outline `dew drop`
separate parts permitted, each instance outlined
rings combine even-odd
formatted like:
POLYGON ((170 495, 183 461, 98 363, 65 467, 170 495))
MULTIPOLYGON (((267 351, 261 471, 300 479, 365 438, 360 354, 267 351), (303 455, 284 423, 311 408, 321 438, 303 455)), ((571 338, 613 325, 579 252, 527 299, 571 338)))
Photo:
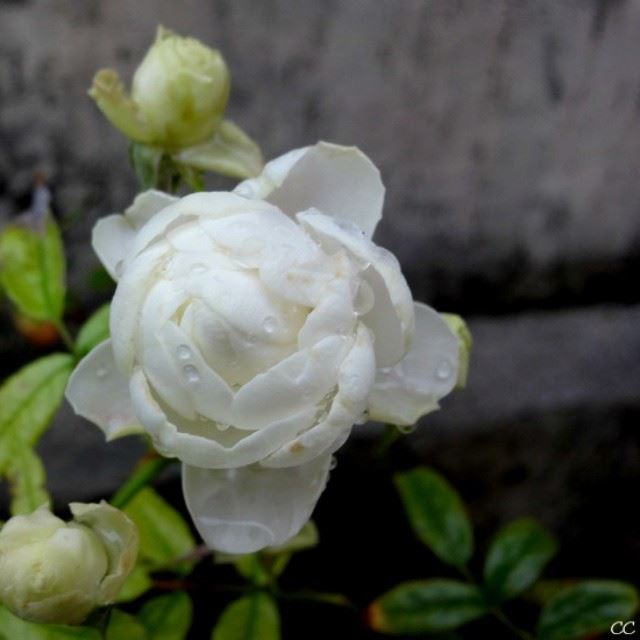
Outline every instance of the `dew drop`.
POLYGON ((186 345, 179 345, 177 348, 177 355, 180 360, 187 360, 191 358, 192 354, 191 349, 186 345))
POLYGON ((263 328, 266 334, 273 334, 277 328, 278 322, 276 318, 272 316, 265 317, 263 324, 263 328))
POLYGON ((115 266, 114 271, 115 275, 118 279, 122 276, 123 270, 123 260, 119 260, 115 266))
POLYGON ((337 466, 337 458, 334 456, 332 456, 330 461, 329 468, 330 471, 335 469, 337 466))
POLYGON ((450 378, 453 370, 451 363, 447 359, 441 360, 436 369, 435 375, 438 380, 445 381, 450 378))
POLYGON ((196 275, 204 273, 207 269, 205 265, 201 264, 195 264, 191 269, 191 274, 196 275))
POLYGON ((230 425, 228 424, 220 423, 216 423, 216 426, 218 430, 222 432, 227 431, 230 427, 230 425))
POLYGON ((200 375, 196 367, 192 365, 185 365, 182 370, 185 378, 188 382, 194 384, 200 381, 200 375))
POLYGON ((108 373, 108 369, 104 366, 101 366, 97 368, 96 372, 96 376, 101 379, 106 377, 108 373))
POLYGON ((417 425, 414 424, 410 425, 398 425, 397 428, 399 432, 405 435, 412 433, 416 430, 416 426, 417 425))

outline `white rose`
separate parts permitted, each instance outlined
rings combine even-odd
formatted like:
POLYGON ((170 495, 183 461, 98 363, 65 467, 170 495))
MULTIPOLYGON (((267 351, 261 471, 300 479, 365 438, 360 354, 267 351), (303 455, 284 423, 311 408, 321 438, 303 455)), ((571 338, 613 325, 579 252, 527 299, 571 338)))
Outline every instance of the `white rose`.
POLYGON ((81 362, 68 385, 67 396, 77 412, 101 426, 110 440, 140 427, 150 434, 160 453, 182 459, 184 496, 199 532, 212 549, 243 554, 287 541, 307 521, 326 483, 332 453, 344 443, 354 425, 368 417, 401 425, 410 424, 438 406, 438 400, 455 386, 459 363, 458 340, 437 312, 414 301, 395 257, 369 240, 381 216, 384 191, 377 169, 358 149, 321 143, 289 153, 267 164, 261 176, 241 183, 233 192, 196 193, 180 199, 152 191, 141 194, 124 214, 106 217, 94 227, 94 249, 118 283, 111 310, 111 340, 100 345, 81 362))
POLYGON ((35 622, 77 624, 81 623, 93 609, 113 602, 135 563, 138 549, 138 534, 135 525, 120 511, 105 503, 97 504, 72 503, 70 507, 75 519, 68 524, 43 507, 26 516, 16 516, 7 521, 0 532, 0 601, 18 616, 35 622))

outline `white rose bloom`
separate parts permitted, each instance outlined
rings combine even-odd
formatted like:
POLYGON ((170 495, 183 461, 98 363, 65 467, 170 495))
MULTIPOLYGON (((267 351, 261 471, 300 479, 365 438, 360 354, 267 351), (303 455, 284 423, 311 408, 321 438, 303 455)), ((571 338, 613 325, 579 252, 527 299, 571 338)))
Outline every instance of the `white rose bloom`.
POLYGON ((438 406, 438 400, 455 387, 459 363, 458 340, 438 313, 423 304, 415 303, 395 257, 369 240, 381 216, 384 190, 377 168, 357 148, 322 143, 288 153, 268 163, 260 177, 240 183, 233 192, 195 193, 179 200, 154 190, 141 194, 124 214, 105 217, 94 228, 93 245, 105 266, 118 282, 110 317, 111 339, 98 346, 81 362, 70 380, 67 396, 77 412, 98 424, 110 439, 144 428, 162 454, 182 460, 185 500, 200 533, 211 548, 230 553, 246 553, 281 544, 296 534, 307 520, 326 484, 332 453, 344 443, 354 425, 367 417, 406 426, 438 406))

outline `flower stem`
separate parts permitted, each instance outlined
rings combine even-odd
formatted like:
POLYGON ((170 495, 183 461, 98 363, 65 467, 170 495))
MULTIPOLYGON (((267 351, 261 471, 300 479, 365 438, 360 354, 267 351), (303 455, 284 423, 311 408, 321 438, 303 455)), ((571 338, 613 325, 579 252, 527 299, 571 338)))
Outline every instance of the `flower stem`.
MULTIPOLYGON (((522 640, 535 640, 534 636, 526 631, 516 626, 506 615, 501 608, 496 606, 496 607, 490 609, 489 613, 511 631, 514 635, 522 640)), ((461 565, 456 567, 462 576, 471 584, 480 589, 480 588, 467 566, 461 565)))
POLYGON ((73 354, 75 354, 75 346, 74 341, 70 333, 62 320, 60 320, 55 322, 55 326, 62 341, 65 345, 68 350, 73 354))
POLYGON ((389 424, 385 424, 384 429, 374 449, 374 457, 383 458, 388 452, 391 447, 402 435, 396 426, 389 424))
POLYGON ((164 469, 176 460, 172 458, 156 457, 149 459, 145 455, 137 466, 132 475, 120 488, 111 499, 111 505, 120 509, 124 508, 137 494, 141 490, 151 483, 164 469))

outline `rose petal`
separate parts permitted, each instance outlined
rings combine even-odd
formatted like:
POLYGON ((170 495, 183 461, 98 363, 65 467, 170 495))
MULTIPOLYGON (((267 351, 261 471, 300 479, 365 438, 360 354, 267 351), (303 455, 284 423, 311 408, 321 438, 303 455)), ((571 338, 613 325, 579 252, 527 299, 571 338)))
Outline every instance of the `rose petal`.
POLYGON ((131 403, 127 379, 118 370, 115 364, 110 340, 106 340, 98 345, 82 359, 70 377, 66 391, 66 397, 76 413, 93 422, 103 430, 108 440, 143 431, 134 413, 131 403))
POLYGON ((403 360, 392 368, 379 370, 369 401, 369 412, 372 419, 399 425, 409 425, 414 423, 422 416, 438 408, 438 400, 448 394, 456 384, 459 362, 459 349, 458 340, 438 313, 424 304, 415 303, 416 329, 412 347, 403 360))
POLYGON ((161 210, 178 201, 178 198, 157 190, 151 189, 137 195, 130 207, 125 210, 124 214, 127 219, 136 230, 140 228, 161 210))
POLYGON ((290 215, 313 207, 324 213, 356 224, 368 237, 372 236, 381 216, 385 190, 378 170, 368 157, 355 147, 347 147, 319 141, 316 145, 292 151, 268 163, 260 177, 242 182, 234 191, 245 197, 268 200, 290 215))
POLYGON ((135 231, 123 215, 114 214, 101 218, 95 225, 92 232, 92 246, 101 262, 109 274, 115 281, 119 279, 122 263, 133 245, 135 238, 135 231))
POLYGON ((322 340, 312 347, 295 353, 265 372, 258 375, 239 389, 234 400, 232 424, 257 429, 263 428, 276 421, 284 419, 288 415, 301 411, 308 406, 314 406, 336 387, 339 369, 354 339, 343 336, 332 336, 322 340))
POLYGON ((260 463, 267 467, 284 467, 304 463, 323 453, 334 451, 344 443, 354 423, 361 418, 367 406, 367 400, 375 378, 375 359, 370 331, 361 323, 353 347, 342 363, 338 378, 338 390, 331 403, 327 415, 314 426, 280 448, 260 463))
POLYGON ((414 326, 412 297, 397 260, 391 253, 373 243, 355 226, 337 221, 314 210, 297 213, 297 218, 302 226, 319 242, 326 251, 333 253, 344 249, 363 269, 363 277, 373 291, 373 306, 361 316, 361 320, 373 331, 376 338, 375 348, 378 367, 390 366, 397 363, 405 354, 410 342, 414 326))
POLYGON ((325 488, 329 472, 330 454, 318 458, 306 464, 284 469, 268 469, 255 465, 229 470, 207 470, 183 464, 183 490, 186 503, 197 529, 209 548, 226 553, 243 554, 255 552, 268 546, 282 545, 297 533, 308 520, 320 495, 325 488))
POLYGON ((136 368, 133 373, 130 384, 131 399, 140 422, 151 436, 158 451, 164 455, 179 458, 185 463, 205 468, 230 468, 252 464, 262 459, 287 442, 293 439, 298 432, 309 428, 315 420, 316 406, 307 406, 301 411, 289 415, 263 429, 248 433, 225 425, 217 425, 210 421, 189 421, 182 417, 177 418, 164 411, 153 394, 142 369, 136 368))
POLYGON ((93 228, 92 237, 92 245, 97 255, 113 279, 118 280, 123 262, 134 245, 137 230, 141 227, 158 212, 174 202, 178 199, 156 190, 149 190, 138 195, 130 207, 126 210, 124 215, 114 214, 100 219, 93 228))

